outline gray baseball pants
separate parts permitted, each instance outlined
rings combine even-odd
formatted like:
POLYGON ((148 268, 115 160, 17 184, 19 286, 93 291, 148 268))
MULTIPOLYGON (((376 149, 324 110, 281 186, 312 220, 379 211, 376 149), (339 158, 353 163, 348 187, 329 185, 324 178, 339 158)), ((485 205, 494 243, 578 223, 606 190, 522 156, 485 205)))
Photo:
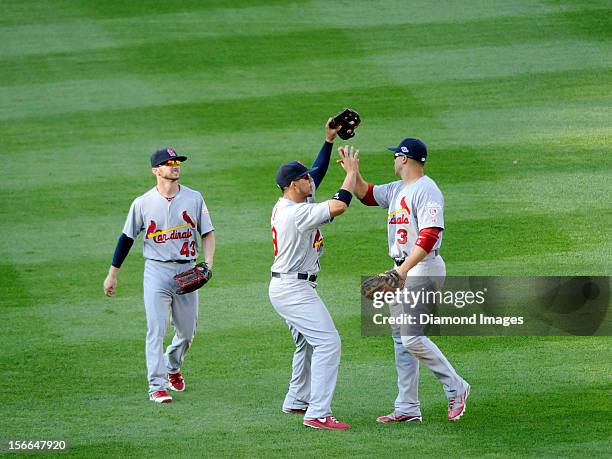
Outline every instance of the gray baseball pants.
MULTIPOLYGON (((458 374, 439 348, 427 336, 410 336, 398 326, 392 326, 396 367, 398 378, 398 395, 395 401, 395 411, 399 413, 414 416, 421 416, 418 396, 419 370, 419 361, 425 364, 442 384, 446 395, 449 400, 457 395, 467 384, 458 374)), ((431 253, 409 271, 406 281, 406 287, 411 288, 417 291, 421 289, 437 291, 441 289, 446 272, 445 263, 441 256, 431 253)), ((390 314, 394 316, 409 311, 409 307, 401 303, 390 303, 390 314)))
POLYGON ((193 267, 195 263, 182 264, 170 262, 160 262, 147 259, 145 263, 144 274, 144 300, 147 322, 146 344, 145 348, 149 388, 150 393, 168 388, 167 372, 174 373, 179 371, 183 363, 185 354, 191 345, 196 330, 198 313, 198 291, 182 295, 175 294, 177 284, 173 276, 193 267), (172 342, 167 348, 165 354, 163 350, 163 340, 170 322, 174 325, 175 333, 172 342))
POLYGON ((296 347, 293 358, 291 379, 282 409, 307 409, 304 419, 316 419, 331 415, 331 404, 336 384, 341 351, 341 340, 329 312, 315 290, 315 284, 308 281, 289 278, 272 278, 269 288, 270 301, 278 314, 285 320, 288 325, 296 347))

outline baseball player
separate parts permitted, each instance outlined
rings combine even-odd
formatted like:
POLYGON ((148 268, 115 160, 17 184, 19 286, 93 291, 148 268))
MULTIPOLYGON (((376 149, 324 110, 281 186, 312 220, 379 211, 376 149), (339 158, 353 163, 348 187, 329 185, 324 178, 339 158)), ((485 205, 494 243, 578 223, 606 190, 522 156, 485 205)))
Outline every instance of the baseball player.
MULTIPOLYGON (((368 183, 358 174, 356 181, 355 194, 365 205, 381 207, 388 210, 388 235, 389 255, 394 261, 396 271, 406 282, 406 287, 418 290, 440 290, 446 273, 444 260, 439 254, 444 226, 444 199, 440 190, 434 181, 424 174, 424 166, 427 156, 427 149, 423 142, 415 138, 406 138, 396 147, 388 147, 394 154, 394 170, 400 180, 383 185, 375 185, 368 183)), ((448 400, 448 420, 457 420, 463 415, 471 386, 461 378, 437 346, 427 336, 406 336, 394 326, 393 333, 399 393, 395 401, 395 409, 392 413, 377 418, 377 422, 422 422, 418 396, 419 360, 429 367, 442 384, 448 400)), ((406 311, 406 304, 392 303, 389 310, 394 317, 406 311)))
MULTIPOLYGON (((351 201, 358 169, 358 153, 351 148, 346 148, 341 155, 347 173, 342 185, 332 199, 316 204, 314 198, 316 188, 324 176, 327 166, 309 168, 296 161, 283 164, 277 172, 276 181, 283 194, 273 208, 271 220, 274 255, 269 292, 270 300, 277 313, 287 322, 296 347, 293 359, 291 380, 282 408, 283 413, 304 414, 303 425, 318 429, 342 430, 349 429, 349 425, 334 418, 331 411, 331 404, 336 384, 341 348, 340 338, 328 310, 316 291, 316 282, 320 268, 319 259, 323 251, 323 238, 320 227, 346 211, 351 201)), ((329 146, 323 146, 331 153, 331 142, 329 146)), ((319 164, 326 161, 314 161, 319 164)))
POLYGON ((150 400, 157 403, 168 403, 173 400, 167 389, 184 392, 185 384, 181 371, 185 354, 191 345, 195 333, 198 313, 198 291, 180 295, 176 294, 177 283, 172 277, 194 266, 199 253, 198 235, 201 235, 205 261, 212 269, 215 250, 214 229, 205 203, 200 193, 178 183, 180 174, 180 164, 188 159, 184 156, 179 156, 171 147, 157 150, 150 158, 152 170, 157 182, 155 187, 133 201, 122 232, 117 244, 111 266, 103 285, 106 296, 114 296, 117 285, 117 274, 138 234, 145 230, 143 249, 145 259, 144 278, 144 299, 147 322, 146 355, 150 400), (171 317, 175 330, 175 334, 171 343, 163 354, 163 340, 171 317))

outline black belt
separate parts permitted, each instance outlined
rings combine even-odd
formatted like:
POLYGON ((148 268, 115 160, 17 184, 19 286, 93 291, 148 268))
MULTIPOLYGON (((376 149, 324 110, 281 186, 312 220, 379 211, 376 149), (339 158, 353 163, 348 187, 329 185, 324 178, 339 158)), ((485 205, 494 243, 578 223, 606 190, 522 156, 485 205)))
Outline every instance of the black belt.
MULTIPOLYGON (((311 274, 310 276, 306 273, 288 273, 291 274, 296 274, 296 278, 300 280, 307 280, 311 282, 316 282, 318 276, 315 274, 311 274)), ((282 278, 281 273, 276 272, 272 272, 271 275, 276 278, 282 278)))
POLYGON ((195 260, 153 260, 156 261, 162 262, 165 263, 172 263, 185 264, 195 262, 195 260))
MULTIPOLYGON (((405 259, 406 258, 393 258, 394 262, 397 265, 395 266, 400 266, 404 263, 405 259)), ((437 249, 433 250, 429 253, 433 253, 435 257, 439 255, 439 250, 437 249)))

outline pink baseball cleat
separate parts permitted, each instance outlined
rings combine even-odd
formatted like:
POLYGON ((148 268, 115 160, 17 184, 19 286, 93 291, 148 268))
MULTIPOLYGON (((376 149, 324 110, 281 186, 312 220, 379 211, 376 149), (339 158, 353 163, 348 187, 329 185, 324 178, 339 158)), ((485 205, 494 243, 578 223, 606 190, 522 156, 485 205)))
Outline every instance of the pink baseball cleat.
POLYGON ((448 420, 455 421, 462 417, 463 414, 465 413, 467 400, 470 394, 471 387, 468 383, 462 394, 454 398, 449 401, 448 410, 448 420))

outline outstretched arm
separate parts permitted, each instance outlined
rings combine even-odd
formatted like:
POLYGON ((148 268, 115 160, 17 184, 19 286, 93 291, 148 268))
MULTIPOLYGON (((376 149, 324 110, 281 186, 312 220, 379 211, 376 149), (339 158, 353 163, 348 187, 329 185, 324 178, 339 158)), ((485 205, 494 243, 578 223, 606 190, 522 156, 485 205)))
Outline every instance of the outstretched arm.
POLYGON ((315 184, 315 189, 322 183, 328 169, 334 141, 337 133, 341 129, 341 125, 334 129, 329 128, 329 123, 333 118, 329 118, 325 126, 325 134, 326 140, 320 150, 312 166, 318 168, 311 175, 315 184))
POLYGON ((356 150, 352 147, 348 147, 339 152, 343 162, 343 167, 346 172, 346 176, 340 189, 332 199, 328 201, 331 216, 335 217, 343 213, 347 210, 351 198, 351 194, 355 192, 356 178, 359 172, 359 167, 358 150, 356 150))

